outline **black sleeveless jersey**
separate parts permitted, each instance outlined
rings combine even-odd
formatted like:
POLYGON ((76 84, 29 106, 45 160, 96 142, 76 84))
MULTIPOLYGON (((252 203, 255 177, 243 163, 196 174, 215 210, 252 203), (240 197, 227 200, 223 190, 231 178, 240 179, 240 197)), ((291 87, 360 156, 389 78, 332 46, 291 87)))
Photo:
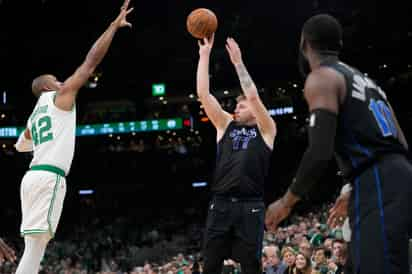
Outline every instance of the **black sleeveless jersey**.
POLYGON ((335 143, 335 154, 339 167, 345 177, 351 178, 361 172, 386 154, 401 153, 407 153, 406 149, 402 145, 398 137, 399 133, 395 123, 394 116, 389 106, 386 95, 382 89, 366 76, 357 70, 341 62, 335 62, 322 64, 339 72, 344 76, 346 84, 346 98, 339 108, 338 121, 335 143))
POLYGON ((215 194, 232 196, 242 198, 262 198, 264 191, 264 182, 269 170, 271 153, 273 153, 264 141, 257 126, 252 126, 240 125, 233 120, 228 126, 223 136, 217 145, 217 156, 212 191, 215 194))

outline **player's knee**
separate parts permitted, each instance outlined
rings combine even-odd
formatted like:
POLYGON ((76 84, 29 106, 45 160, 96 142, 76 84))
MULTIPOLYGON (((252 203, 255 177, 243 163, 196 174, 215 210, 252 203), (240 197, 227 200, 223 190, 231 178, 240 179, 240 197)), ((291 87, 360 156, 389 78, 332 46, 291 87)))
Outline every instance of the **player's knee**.
POLYGON ((47 246, 48 243, 51 239, 51 237, 49 233, 40 233, 42 234, 38 234, 26 235, 25 238, 25 242, 30 241, 36 244, 36 246, 47 246))

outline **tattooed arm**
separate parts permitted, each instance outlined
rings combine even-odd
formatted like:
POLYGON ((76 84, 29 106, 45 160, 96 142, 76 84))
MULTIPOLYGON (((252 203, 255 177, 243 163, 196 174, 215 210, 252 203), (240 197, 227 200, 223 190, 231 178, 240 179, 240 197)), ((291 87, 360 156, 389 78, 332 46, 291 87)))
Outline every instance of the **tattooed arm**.
POLYGON ((252 112, 256 118, 257 124, 265 141, 267 145, 271 148, 273 147, 273 143, 276 136, 276 125, 262 101, 259 95, 255 84, 249 74, 242 60, 240 48, 234 39, 228 37, 227 41, 226 48, 230 56, 231 61, 235 67, 244 94, 249 104, 250 108, 252 112))
POLYGON ((257 88, 251 77, 242 61, 239 63, 235 64, 235 67, 243 92, 247 99, 258 99, 259 95, 258 94, 257 88))

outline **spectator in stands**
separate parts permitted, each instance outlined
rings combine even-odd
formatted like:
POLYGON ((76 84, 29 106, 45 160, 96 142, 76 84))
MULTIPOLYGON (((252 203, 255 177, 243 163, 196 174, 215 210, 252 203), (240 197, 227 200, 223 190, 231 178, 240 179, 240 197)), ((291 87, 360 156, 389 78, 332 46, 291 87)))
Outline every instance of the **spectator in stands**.
POLYGON ((310 258, 311 258, 312 254, 312 247, 310 243, 305 239, 304 241, 303 239, 299 245, 299 252, 303 254, 305 257, 310 258))
POLYGON ((266 274, 283 274, 285 270, 288 267, 279 259, 280 252, 278 247, 274 245, 271 245, 264 247, 263 254, 263 272, 266 274))
MULTIPOLYGON (((176 215, 167 220, 156 220, 156 224, 147 226, 139 232, 130 231, 125 235, 125 227, 137 226, 128 219, 121 217, 93 220, 87 223, 87 228, 81 224, 75 224, 68 230, 73 231, 68 236, 53 244, 47 252, 43 261, 43 274, 96 273, 123 273, 128 270, 134 274, 188 274, 202 274, 199 254, 191 256, 187 253, 180 253, 174 259, 170 258, 177 253, 176 250, 187 250, 187 246, 196 247, 199 252, 201 239, 197 238, 194 243, 190 239, 192 234, 198 235, 202 232, 193 227, 182 224, 186 227, 182 233, 172 236, 173 241, 163 242, 166 233, 176 233, 179 229, 172 223, 180 223, 176 215), (155 262, 161 263, 161 267, 156 267, 155 262), (165 233, 164 226, 170 227, 165 233), (96 233, 86 233, 90 230, 96 233)), ((264 237, 264 244, 263 253, 266 258, 262 261, 264 274, 294 274, 299 273, 299 259, 305 265, 303 258, 297 257, 296 249, 307 258, 312 258, 312 274, 337 274, 342 273, 344 265, 346 268, 346 243, 334 237, 333 229, 329 227, 322 228, 323 212, 327 212, 328 208, 322 208, 319 213, 295 218, 295 224, 278 228, 277 233, 266 233, 264 237), (308 234, 304 233, 304 229, 314 232, 318 231, 324 235, 329 235, 324 242, 320 241, 320 248, 315 248, 308 243, 308 234), (283 262, 279 262, 279 247, 282 247, 282 256, 283 262), (311 249, 316 249, 312 254, 311 249)), ((0 273, 12 273, 16 270, 11 263, 4 263, 0 268, 0 273)), ((227 261, 225 271, 229 273, 238 273, 239 269, 237 264, 227 261)), ((22 249, 17 246, 17 251, 19 255, 22 249)), ((93 208, 87 204, 86 208, 93 208)))
POLYGON ((296 252, 292 247, 288 246, 287 246, 282 249, 282 258, 283 262, 287 267, 283 273, 286 274, 294 274, 295 265, 296 257, 296 252))
POLYGON ((176 143, 174 145, 175 149, 174 147, 176 153, 183 155, 187 154, 188 150, 186 146, 183 141, 182 137, 179 136, 177 139, 176 143))
POLYGON ((203 272, 202 269, 201 265, 197 260, 193 263, 192 268, 192 274, 201 274, 203 272))
POLYGON ((341 240, 334 240, 332 247, 332 256, 339 260, 342 260, 344 256, 344 248, 345 243, 341 240))
POLYGON ((303 254, 304 253, 299 252, 296 256, 296 264, 295 262, 296 268, 294 274, 312 274, 312 270, 311 263, 310 259, 303 254))
POLYGON ((346 261, 346 248, 345 243, 341 240, 334 240, 333 245, 332 253, 332 257, 329 261, 328 259, 328 264, 329 272, 333 274, 339 274, 343 273, 344 266, 346 261))
POLYGON ((313 256, 313 269, 317 271, 320 274, 327 274, 328 270, 327 260, 326 253, 325 255, 326 249, 323 247, 319 247, 315 249, 313 256))
POLYGON ((231 259, 227 259, 229 260, 224 260, 224 264, 222 270, 222 274, 234 274, 236 273, 238 268, 238 264, 234 261, 231 259))
POLYGON ((316 223, 316 224, 313 230, 312 231, 312 236, 310 240, 310 244, 316 247, 320 246, 323 241, 323 234, 321 230, 322 230, 322 226, 320 223, 316 223))
POLYGON ((331 252, 332 254, 332 250, 333 240, 332 238, 326 238, 323 245, 327 251, 331 252))
POLYGON ((302 221, 299 223, 299 232, 304 234, 308 234, 307 233, 308 226, 306 222, 302 221))

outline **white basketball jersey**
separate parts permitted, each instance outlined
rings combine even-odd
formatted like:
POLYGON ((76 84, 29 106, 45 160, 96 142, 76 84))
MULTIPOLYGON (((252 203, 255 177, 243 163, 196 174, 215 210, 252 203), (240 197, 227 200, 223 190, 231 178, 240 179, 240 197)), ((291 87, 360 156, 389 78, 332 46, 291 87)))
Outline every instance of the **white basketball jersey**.
POLYGON ((54 103, 54 99, 56 95, 55 91, 43 92, 38 101, 27 123, 27 126, 31 133, 34 146, 34 155, 30 167, 34 165, 51 165, 64 170, 67 176, 70 169, 74 154, 76 127, 76 111, 74 106, 73 111, 65 111, 57 108, 54 103))

